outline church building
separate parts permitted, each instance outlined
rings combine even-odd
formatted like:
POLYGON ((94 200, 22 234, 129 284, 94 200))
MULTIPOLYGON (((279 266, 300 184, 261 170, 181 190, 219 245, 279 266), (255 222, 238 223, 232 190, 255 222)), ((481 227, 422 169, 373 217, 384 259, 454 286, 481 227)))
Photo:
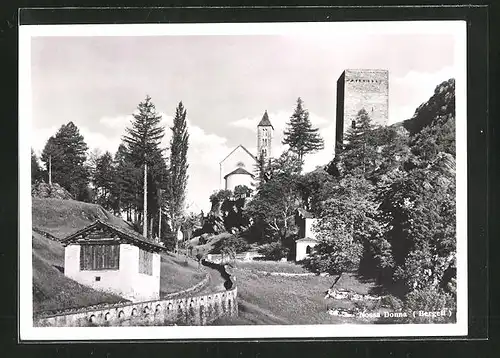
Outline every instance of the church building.
POLYGON ((263 116, 257 127, 257 153, 253 154, 246 148, 243 145, 239 145, 224 158, 220 163, 220 189, 232 190, 239 185, 244 185, 252 189, 255 178, 254 172, 258 159, 262 154, 265 161, 272 157, 272 141, 274 128, 271 123, 266 110, 263 116))

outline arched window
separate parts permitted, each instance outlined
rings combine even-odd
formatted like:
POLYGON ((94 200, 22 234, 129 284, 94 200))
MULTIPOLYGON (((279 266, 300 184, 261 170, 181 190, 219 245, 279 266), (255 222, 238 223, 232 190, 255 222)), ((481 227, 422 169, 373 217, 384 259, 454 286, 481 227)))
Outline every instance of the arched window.
POLYGON ((356 122, 354 119, 351 124, 352 128, 355 128, 356 126, 356 122))
POLYGON ((237 163, 237 167, 245 167, 245 164, 244 163, 240 161, 240 162, 237 163))
POLYGON ((309 254, 307 255, 311 254, 312 250, 311 246, 308 245, 306 248, 306 254, 309 254))
POLYGON ((267 156, 267 149, 263 148, 262 151, 263 156, 267 156))

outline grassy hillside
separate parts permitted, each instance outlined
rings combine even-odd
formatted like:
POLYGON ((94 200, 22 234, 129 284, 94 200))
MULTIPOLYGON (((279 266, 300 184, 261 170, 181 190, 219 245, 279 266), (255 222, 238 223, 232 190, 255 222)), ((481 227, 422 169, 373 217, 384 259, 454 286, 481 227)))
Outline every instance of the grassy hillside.
POLYGON ((163 254, 161 261, 161 269, 160 290, 162 294, 177 292, 193 286, 202 280, 205 276, 205 272, 198 269, 197 263, 191 260, 186 262, 183 256, 178 257, 168 254, 163 254))
MULTIPOLYGON (((243 270, 237 269, 233 271, 238 287, 238 298, 239 316, 232 318, 222 318, 216 321, 213 325, 239 325, 258 324, 263 325, 276 324, 280 325, 293 324, 325 324, 348 323, 369 323, 365 320, 361 320, 357 317, 347 318, 328 315, 327 310, 333 307, 337 308, 352 309, 356 303, 351 301, 343 301, 324 298, 326 290, 332 285, 334 278, 317 276, 293 277, 269 276, 252 272, 247 269, 243 270)), ((355 275, 345 274, 335 287, 339 289, 346 289, 362 294, 370 293, 376 286, 371 282, 360 282, 355 275)), ((273 271, 274 264, 254 262, 249 267, 256 269, 273 271)))
POLYGON ((32 226, 61 239, 81 229, 99 219, 117 226, 131 229, 131 225, 119 218, 108 212, 98 205, 72 200, 50 199, 32 198, 32 226))
MULTIPOLYGON (((34 312, 58 310, 80 307, 102 303, 112 303, 126 300, 116 295, 100 292, 80 284, 64 276, 64 248, 62 244, 56 241, 52 241, 33 231, 32 235, 33 275, 33 296, 34 312)), ((70 200, 48 199, 33 198, 33 226, 58 238, 62 238, 90 224, 98 219, 110 222, 117 226, 130 228, 129 224, 106 211, 101 206, 70 200)), ((160 289, 162 294, 176 292, 190 287, 201 281, 206 274, 199 270, 196 263, 190 261, 186 264, 183 258, 168 254, 162 254, 160 289)))

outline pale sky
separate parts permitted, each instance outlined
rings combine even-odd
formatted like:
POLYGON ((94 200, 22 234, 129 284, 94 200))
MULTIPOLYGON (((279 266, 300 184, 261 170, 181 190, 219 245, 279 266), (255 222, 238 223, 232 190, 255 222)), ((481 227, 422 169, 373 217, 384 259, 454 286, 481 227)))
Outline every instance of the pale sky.
MULTIPOLYGON (((114 153, 137 105, 148 93, 163 116, 163 125, 170 127, 177 103, 181 100, 186 108, 190 134, 188 198, 189 209, 196 211, 209 209, 208 196, 219 187, 219 161, 240 143, 255 153, 256 145, 256 126, 266 109, 275 130, 273 153, 277 157, 283 149, 281 141, 285 123, 293 112, 297 97, 302 98, 314 125, 318 126, 325 141, 325 150, 306 157, 306 171, 332 160, 335 127, 336 83, 343 70, 348 68, 389 69, 389 124, 410 118, 418 106, 429 99, 438 83, 456 76, 455 38, 450 35, 421 34, 348 34, 344 32, 312 36, 272 35, 117 37, 32 37, 32 82, 33 148, 40 153, 49 137, 62 125, 74 121, 90 148, 114 153)), ((166 135, 165 146, 170 141, 166 135)))

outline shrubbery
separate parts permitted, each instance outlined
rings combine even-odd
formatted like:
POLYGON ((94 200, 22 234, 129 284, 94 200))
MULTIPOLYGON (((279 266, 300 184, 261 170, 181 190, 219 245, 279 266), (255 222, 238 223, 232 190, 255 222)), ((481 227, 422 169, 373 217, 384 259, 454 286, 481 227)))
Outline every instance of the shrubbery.
POLYGON ((426 288, 419 290, 414 290, 407 294, 404 300, 403 310, 411 313, 415 312, 415 318, 413 314, 408 314, 408 322, 413 323, 448 323, 456 321, 456 303, 454 295, 447 293, 440 289, 432 288, 426 288), (446 315, 432 315, 433 312, 442 312, 446 315), (424 315, 419 314, 421 311, 424 315), (451 311, 451 317, 449 314, 451 311))
POLYGON ((262 246, 262 247, 257 251, 263 255, 265 259, 272 260, 279 260, 287 257, 289 252, 289 248, 285 247, 279 242, 272 242, 274 243, 267 244, 262 246))
POLYGON ((228 234, 228 236, 222 239, 215 244, 212 253, 218 253, 224 250, 225 252, 234 251, 235 254, 240 253, 245 251, 249 249, 249 244, 242 238, 238 236, 228 234))

